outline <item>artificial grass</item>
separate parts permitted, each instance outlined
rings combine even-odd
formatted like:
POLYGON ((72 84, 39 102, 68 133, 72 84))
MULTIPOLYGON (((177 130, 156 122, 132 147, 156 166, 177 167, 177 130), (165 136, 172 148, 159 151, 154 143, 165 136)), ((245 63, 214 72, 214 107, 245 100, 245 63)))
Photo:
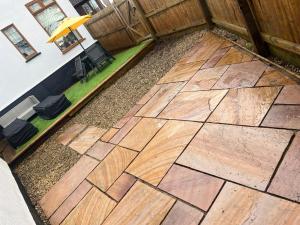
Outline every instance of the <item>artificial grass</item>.
POLYGON ((45 131, 55 122, 59 119, 65 114, 70 112, 76 103, 77 103, 86 96, 105 80, 111 76, 119 69, 125 64, 133 57, 145 48, 152 40, 148 40, 143 42, 136 46, 123 51, 115 55, 114 54, 115 59, 111 64, 101 71, 95 74, 91 75, 88 81, 83 83, 77 82, 65 91, 64 93, 69 100, 71 101, 72 105, 64 112, 55 118, 51 120, 45 120, 39 117, 34 118, 31 122, 38 129, 38 133, 27 142, 18 148, 16 151, 17 154, 20 153, 36 140, 37 136, 38 137, 45 131))

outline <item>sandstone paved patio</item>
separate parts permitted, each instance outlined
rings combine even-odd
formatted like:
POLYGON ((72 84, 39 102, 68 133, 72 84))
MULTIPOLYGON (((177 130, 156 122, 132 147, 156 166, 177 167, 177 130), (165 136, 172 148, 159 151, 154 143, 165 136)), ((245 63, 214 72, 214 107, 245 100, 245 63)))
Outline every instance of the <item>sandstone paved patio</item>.
POLYGON ((94 127, 76 124, 60 136, 57 141, 70 147, 83 156, 39 202, 52 225, 118 225, 141 225, 146 224, 161 225, 240 225, 244 224, 261 225, 300 225, 300 87, 295 79, 266 64, 223 39, 209 33, 196 43, 192 51, 183 58, 112 128, 107 131, 94 127))

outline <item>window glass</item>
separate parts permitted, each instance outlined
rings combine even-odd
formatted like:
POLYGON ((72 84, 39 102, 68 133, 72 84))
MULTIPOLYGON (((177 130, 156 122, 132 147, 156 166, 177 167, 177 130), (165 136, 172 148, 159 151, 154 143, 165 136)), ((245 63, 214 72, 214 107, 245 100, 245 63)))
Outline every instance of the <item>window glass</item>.
POLYGON ((42 8, 39 3, 34 3, 29 6, 29 7, 32 12, 36 12, 42 8))
POLYGON ((89 0, 89 3, 94 10, 95 11, 99 11, 100 9, 98 3, 97 4, 96 0, 89 0))
POLYGON ((83 11, 84 9, 85 14, 93 14, 93 10, 90 6, 89 4, 85 3, 82 5, 83 11))
POLYGON ((46 5, 47 5, 54 2, 53 0, 42 0, 43 4, 46 5))

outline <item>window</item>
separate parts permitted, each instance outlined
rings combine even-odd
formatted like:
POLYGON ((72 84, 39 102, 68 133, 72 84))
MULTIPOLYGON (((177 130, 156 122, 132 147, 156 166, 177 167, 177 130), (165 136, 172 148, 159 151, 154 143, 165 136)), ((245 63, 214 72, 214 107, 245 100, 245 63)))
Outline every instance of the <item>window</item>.
MULTIPOLYGON (((59 6, 55 1, 56 0, 35 0, 25 5, 26 6, 35 18, 48 34, 50 37, 53 32, 59 25, 60 23, 66 16, 65 14, 59 6)), ((82 41, 82 37, 80 35, 77 31, 74 31, 74 33, 69 33, 68 35, 61 38, 56 41, 57 46, 59 47, 62 52, 66 52, 73 48, 74 46, 78 44, 77 42, 77 38, 82 41)))
POLYGON ((13 24, 12 24, 2 29, 2 31, 3 33, 22 55, 26 60, 27 61, 28 61, 37 55, 37 53, 36 51, 29 43, 24 37, 17 29, 13 24))

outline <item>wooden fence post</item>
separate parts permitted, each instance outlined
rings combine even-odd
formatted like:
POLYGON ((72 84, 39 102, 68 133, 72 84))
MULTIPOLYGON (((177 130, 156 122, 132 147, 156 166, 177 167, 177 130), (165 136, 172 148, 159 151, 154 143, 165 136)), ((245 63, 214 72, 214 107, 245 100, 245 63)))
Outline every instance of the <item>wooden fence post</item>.
POLYGON ((198 0, 199 3, 203 13, 204 17, 209 29, 211 29, 215 26, 214 25, 212 21, 212 16, 208 6, 206 0, 198 0))
POLYGON ((156 40, 157 39, 156 32, 148 18, 145 15, 145 13, 143 9, 138 0, 131 0, 136 8, 136 9, 140 15, 141 21, 148 30, 150 33, 152 38, 156 40))
POLYGON ((267 45, 264 41, 259 30, 255 17, 251 9, 251 7, 248 1, 249 0, 236 0, 238 4, 245 21, 246 25, 246 28, 250 37, 252 44, 253 42, 254 49, 257 53, 263 56, 267 56, 271 53, 269 53, 269 49, 267 45))

